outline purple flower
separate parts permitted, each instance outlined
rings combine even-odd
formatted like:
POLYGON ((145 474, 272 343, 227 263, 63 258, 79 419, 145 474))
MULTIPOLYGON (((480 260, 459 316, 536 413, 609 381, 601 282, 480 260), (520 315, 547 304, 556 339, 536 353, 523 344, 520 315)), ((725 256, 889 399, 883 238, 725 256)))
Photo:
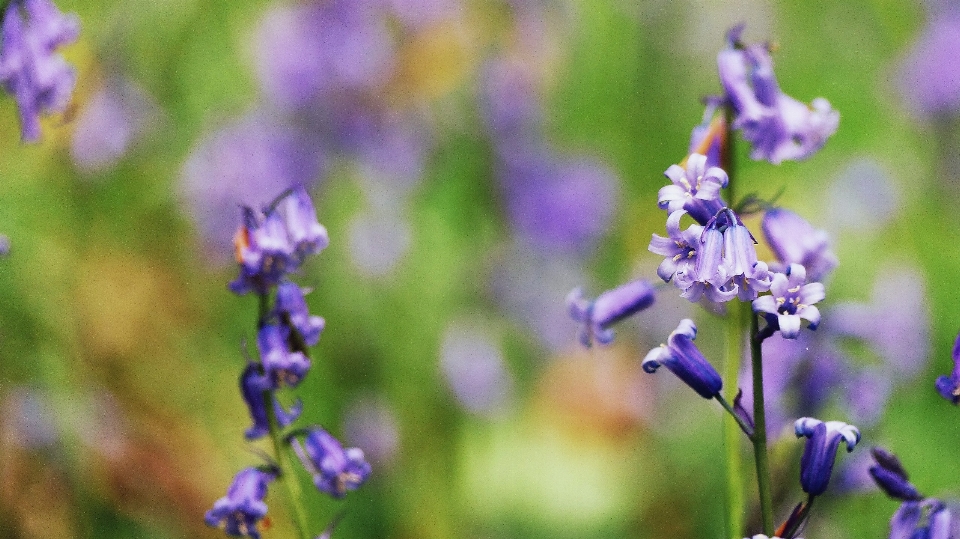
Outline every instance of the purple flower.
POLYGON ((918 501, 924 498, 909 481, 907 473, 897 457, 892 453, 880 447, 875 447, 870 451, 877 463, 869 468, 869 472, 879 487, 890 497, 903 501, 918 501))
POLYGON ((293 252, 299 264, 307 256, 317 254, 329 245, 329 240, 326 229, 318 221, 313 204, 303 184, 297 184, 293 188, 291 193, 284 198, 286 228, 293 252))
POLYGON ((923 31, 900 66, 898 74, 900 88, 908 103, 915 113, 922 116, 950 115, 960 113, 960 57, 955 52, 960 49, 960 10, 954 5, 945 7, 930 15, 923 31))
POLYGON ((297 260, 293 258, 294 249, 281 216, 277 211, 270 211, 265 217, 249 207, 242 207, 241 224, 234 238, 235 251, 240 273, 236 280, 229 284, 230 291, 241 295, 251 292, 265 294, 271 287, 275 286, 290 272, 296 269, 297 260))
POLYGON ((829 247, 829 237, 825 231, 815 229, 805 220, 794 212, 781 208, 773 208, 766 211, 761 222, 761 228, 768 244, 783 267, 774 268, 778 271, 784 271, 789 264, 799 264, 803 265, 811 281, 821 281, 837 266, 837 258, 829 247))
POLYGON ((260 539, 260 534, 256 524, 267 514, 267 507, 263 500, 267 493, 267 486, 274 479, 276 475, 254 468, 246 468, 237 474, 227 491, 227 495, 216 501, 212 509, 205 514, 205 521, 210 527, 222 527, 227 535, 249 537, 260 539))
POLYGON ((928 499, 920 501, 905 501, 893 516, 890 522, 890 539, 950 539, 952 518, 951 513, 941 501, 934 499, 928 499))
POLYGON ((603 293, 591 302, 584 298, 580 288, 573 289, 567 297, 567 305, 572 318, 583 325, 579 335, 580 342, 586 347, 590 347, 593 341, 603 344, 608 344, 613 341, 614 334, 610 326, 652 305, 655 299, 655 291, 649 282, 642 280, 635 280, 603 293))
POLYGON ((364 275, 376 277, 387 275, 397 267, 409 249, 412 242, 413 233, 410 225, 397 209, 385 205, 380 208, 362 212, 355 216, 350 223, 348 231, 348 242, 351 258, 356 267, 364 275))
POLYGON ((325 326, 325 321, 322 317, 310 315, 303 290, 295 283, 286 281, 279 284, 277 289, 275 309, 285 323, 297 330, 306 345, 315 347, 325 326))
POLYGON ((229 251, 224 249, 236 228, 235 210, 239 206, 262 207, 279 193, 297 184, 312 185, 322 173, 323 159, 314 139, 297 129, 279 122, 275 114, 257 110, 228 123, 197 142, 183 168, 181 181, 184 198, 202 236, 210 248, 205 251, 217 262, 226 262, 229 251))
POLYGON ((952 357, 953 355, 954 368, 952 372, 949 376, 944 375, 937 378, 936 383, 936 389, 941 396, 956 405, 960 403, 960 335, 957 336, 953 350, 952 357))
POLYGON ((720 197, 720 190, 727 186, 729 180, 726 172, 717 166, 706 168, 707 157, 700 154, 691 154, 687 159, 685 168, 678 165, 671 165, 664 173, 673 183, 661 188, 658 194, 658 207, 672 213, 681 209, 686 210, 698 223, 705 224, 726 205, 720 197))
POLYGON ((684 231, 680 231, 680 221, 687 213, 684 209, 670 213, 666 225, 668 237, 664 237, 654 234, 648 248, 652 252, 666 257, 659 266, 657 272, 659 277, 666 282, 673 280, 678 288, 684 290, 692 284, 695 278, 696 260, 697 249, 705 227, 698 224, 692 224, 684 231))
POLYGON ((722 388, 722 380, 720 376, 699 350, 693 342, 696 336, 697 328, 691 319, 683 319, 677 328, 668 338, 667 343, 650 351, 642 362, 642 368, 649 373, 655 373, 661 365, 666 367, 701 396, 706 399, 711 399, 717 396, 722 388))
POLYGON ((795 433, 798 438, 804 436, 808 437, 801 459, 801 468, 800 479, 803 490, 812 496, 817 496, 823 494, 827 488, 832 473, 835 457, 841 441, 846 443, 847 451, 851 452, 860 440, 860 432, 856 427, 837 421, 824 422, 810 417, 799 418, 795 423, 795 433))
POLYGON ((725 143, 726 131, 726 123, 722 115, 716 114, 718 107, 722 104, 722 100, 715 98, 708 98, 702 122, 692 129, 688 154, 701 154, 706 156, 705 168, 720 167, 725 143))
POLYGON ((75 166, 85 174, 92 175, 105 172, 117 164, 130 149, 156 122, 160 116, 157 105, 141 87, 130 80, 113 77, 90 98, 75 121, 71 141, 70 152, 75 166))
MULTIPOLYGON (((269 433, 270 427, 265 392, 273 389, 270 378, 260 372, 260 367, 255 363, 250 362, 241 374, 240 383, 241 393, 249 409, 254 424, 245 432, 245 439, 250 440, 255 440, 269 433)), ((274 413, 280 427, 286 427, 298 418, 302 410, 302 402, 298 400, 288 413, 283 408, 274 395, 273 400, 274 413)))
POLYGON ((740 221, 738 216, 731 209, 723 209, 707 222, 700 239, 700 246, 695 262, 694 281, 682 295, 691 301, 697 301, 703 292, 710 300, 716 302, 728 301, 736 296, 745 301, 755 298, 758 292, 769 290, 772 277, 765 263, 758 262, 753 238, 749 231, 740 221))
POLYGON ((823 146, 826 141, 836 130, 839 120, 839 114, 831 108, 829 102, 822 98, 817 98, 808 106, 782 93, 774 76, 772 62, 767 46, 758 44, 745 47, 740 43, 741 25, 730 31, 728 35, 729 47, 718 54, 718 71, 727 97, 734 109, 736 116, 733 127, 741 130, 745 139, 753 146, 751 157, 756 160, 766 160, 776 165, 785 160, 800 160, 809 157, 823 146))
POLYGON ((289 344, 289 329, 283 326, 272 324, 266 324, 259 330, 257 340, 264 371, 269 380, 272 387, 277 388, 286 385, 292 387, 297 386, 310 368, 310 362, 303 352, 297 351, 292 351, 289 344))
POLYGON ((754 244, 756 243, 748 229, 740 222, 738 217, 731 210, 727 210, 729 222, 723 232, 724 248, 723 256, 726 267, 726 274, 733 279, 733 283, 738 290, 738 296, 741 301, 749 301, 755 299, 759 292, 764 292, 770 289, 773 276, 768 270, 766 263, 758 261, 754 244))
POLYGON ((292 446, 306 469, 312 474, 315 485, 320 491, 325 492, 338 499, 344 497, 347 491, 357 489, 367 478, 371 472, 371 466, 365 461, 363 451, 358 448, 344 449, 339 441, 322 428, 317 427, 310 429, 301 446, 299 439, 292 440, 292 446))
POLYGON ((274 103, 284 108, 303 108, 339 92, 364 92, 377 89, 389 80, 395 71, 395 45, 381 8, 374 2, 351 0, 331 0, 293 5, 276 6, 266 13, 257 32, 256 60, 258 76, 265 93, 274 103))
POLYGON ((488 416, 492 416, 504 410, 512 397, 513 379, 504 359, 500 344, 492 335, 481 326, 474 323, 455 323, 448 327, 443 336, 440 353, 440 367, 449 386, 459 403, 471 413, 488 416))
POLYGON ((806 273, 804 267, 798 264, 791 264, 785 273, 776 273, 770 286, 770 295, 761 297, 753 301, 753 312, 765 313, 770 333, 778 328, 783 338, 792 339, 798 337, 801 327, 801 319, 808 320, 810 330, 815 330, 820 321, 820 312, 814 305, 825 297, 824 286, 820 283, 806 283, 806 273))
POLYGON ((73 68, 60 56, 55 54, 56 48, 76 41, 79 31, 79 22, 75 15, 63 15, 50 0, 12 0, 6 7, 0 32, 0 83, 16 100, 20 115, 22 137, 25 142, 36 142, 40 136, 39 115, 54 112, 62 112, 69 103, 76 77, 73 68))

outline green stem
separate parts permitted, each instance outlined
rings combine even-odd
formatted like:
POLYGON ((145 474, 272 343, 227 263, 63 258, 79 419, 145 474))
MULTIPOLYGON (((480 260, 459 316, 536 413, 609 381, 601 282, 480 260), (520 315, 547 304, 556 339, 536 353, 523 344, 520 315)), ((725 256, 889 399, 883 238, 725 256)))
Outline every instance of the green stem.
POLYGON ((751 441, 753 440, 752 427, 739 416, 728 401, 724 398, 722 394, 717 394, 715 398, 737 423, 738 425, 751 441))
POLYGON ((743 318, 741 314, 742 306, 737 300, 727 304, 728 309, 725 360, 723 366, 723 379, 728 382, 725 390, 727 397, 718 399, 731 413, 731 417, 723 420, 723 433, 727 486, 727 536, 734 539, 743 539, 745 504, 742 481, 741 426, 740 420, 729 406, 729 402, 735 399, 737 391, 736 381, 739 374, 741 359, 743 355, 744 328, 741 322, 743 318))
MULTIPOLYGON (((280 428, 274 414, 268 412, 270 428, 270 434, 273 444, 276 461, 281 471, 278 481, 283 482, 286 486, 287 495, 290 506, 294 514, 294 520, 299 532, 299 536, 303 539, 310 539, 307 515, 302 502, 303 498, 301 486, 297 477, 295 468, 291 465, 291 461, 287 447, 281 435, 280 428)), ((268 402, 272 402, 273 395, 270 395, 268 402)))
POLYGON ((750 313, 750 323, 754 416, 754 434, 753 441, 763 533, 769 536, 773 533, 773 514, 769 464, 767 450, 767 438, 765 416, 762 358, 762 340, 757 337, 759 329, 757 315, 750 313))

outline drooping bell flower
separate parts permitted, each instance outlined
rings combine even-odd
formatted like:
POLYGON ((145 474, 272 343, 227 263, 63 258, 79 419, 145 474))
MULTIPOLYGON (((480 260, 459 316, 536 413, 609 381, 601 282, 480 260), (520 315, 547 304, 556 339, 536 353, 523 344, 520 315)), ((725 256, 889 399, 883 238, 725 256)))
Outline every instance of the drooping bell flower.
POLYGON ((826 297, 822 283, 807 283, 805 268, 798 264, 791 264, 787 269, 787 273, 776 273, 770 286, 770 295, 760 297, 753 301, 753 312, 763 313, 767 321, 769 334, 778 329, 784 339, 796 339, 801 328, 801 319, 807 320, 810 329, 815 331, 820 321, 820 311, 813 305, 826 297))
POLYGON ((297 351, 292 351, 289 344, 289 328, 275 324, 266 324, 259 330, 257 340, 264 372, 273 388, 278 388, 285 385, 292 387, 297 386, 310 368, 310 362, 304 353, 297 351))
POLYGON ((288 280, 279 284, 277 289, 275 310, 284 322, 288 322, 300 335, 307 346, 315 346, 318 342, 325 325, 325 320, 319 316, 310 315, 303 290, 296 284, 288 280))
POLYGON ((806 268, 807 276, 814 282, 820 282, 836 267, 838 262, 836 257, 829 247, 829 237, 825 231, 815 229, 811 224, 792 211, 782 208, 772 208, 765 212, 760 226, 768 244, 782 266, 773 267, 774 270, 783 272, 789 264, 801 264, 806 268))
POLYGON ((918 501, 924 498, 914 486, 910 483, 906 472, 896 455, 880 447, 873 447, 871 453, 877 463, 869 468, 869 473, 880 488, 890 497, 903 501, 918 501))
POLYGON ((366 461, 362 450, 358 448, 344 449, 338 440, 322 428, 316 427, 310 430, 304 439, 302 445, 298 439, 292 440, 292 446, 306 469, 312 474, 315 486, 320 490, 338 499, 344 497, 347 491, 355 490, 365 481, 371 472, 371 467, 366 461))
POLYGON ((586 347, 590 347, 593 341, 602 344, 609 344, 614 339, 614 333, 610 326, 647 308, 653 304, 655 299, 655 291, 652 285, 644 280, 635 280, 600 294, 595 300, 590 301, 583 297, 582 289, 577 288, 570 292, 566 299, 571 318, 584 325, 578 335, 580 342, 586 347))
POLYGON ((658 194, 658 207, 672 213, 681 209, 686 210, 699 224, 706 224, 725 204, 720 196, 720 190, 728 185, 729 179, 727 173, 717 166, 707 168, 707 157, 701 154, 693 154, 688 156, 685 168, 678 165, 672 165, 663 173, 673 184, 662 187, 658 194))
POLYGON ((705 399, 711 399, 717 396, 722 388, 722 380, 719 374, 703 355, 693 342, 696 336, 697 330, 696 326, 691 319, 684 319, 670 335, 666 343, 650 351, 642 362, 642 368, 649 373, 655 373, 660 366, 664 366, 705 399))
POLYGON ((795 433, 798 438, 804 436, 808 438, 801 459, 800 481, 803 491, 813 496, 819 496, 825 492, 830 480, 837 452, 841 441, 846 443, 847 451, 851 452, 856 446, 860 439, 860 432, 856 427, 839 421, 824 422, 814 418, 805 417, 798 419, 795 423, 795 433))
MULTIPOLYGON (((269 377, 261 373, 259 367, 256 363, 250 362, 241 374, 240 383, 241 393, 252 417, 253 425, 245 431, 245 439, 254 440, 262 437, 269 433, 270 427, 267 404, 266 393, 273 388, 269 377)), ((298 418, 302 411, 302 401, 298 400, 289 411, 285 410, 274 395, 272 399, 273 411, 280 427, 285 427, 291 424, 298 418)))
POLYGON ((261 538, 257 525, 266 516, 267 507, 263 500, 267 493, 267 486, 275 478, 275 474, 255 468, 246 468, 236 475, 225 496, 215 502, 213 508, 208 511, 205 516, 205 523, 212 527, 221 527, 227 535, 238 537, 250 537, 256 539, 261 538))
POLYGON ((296 268, 296 261, 292 258, 293 250, 286 228, 279 212, 273 211, 262 217, 250 207, 243 207, 241 222, 234 238, 235 254, 240 272, 236 280, 229 284, 230 291, 241 295, 251 292, 265 294, 272 287, 277 285, 288 273, 296 268))
POLYGON ((318 222, 314 206, 303 184, 297 184, 284 201, 285 207, 286 227, 293 253, 299 265, 306 256, 316 254, 328 246, 329 240, 326 228, 318 222))

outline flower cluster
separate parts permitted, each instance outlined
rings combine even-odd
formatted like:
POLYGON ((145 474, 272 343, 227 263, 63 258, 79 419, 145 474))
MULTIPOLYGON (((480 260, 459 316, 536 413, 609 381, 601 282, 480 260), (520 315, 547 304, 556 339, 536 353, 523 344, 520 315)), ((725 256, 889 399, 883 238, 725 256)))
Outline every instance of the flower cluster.
POLYGON ((69 103, 76 79, 74 69, 55 51, 60 47, 75 41, 79 33, 79 22, 75 15, 63 15, 50 0, 11 0, 6 5, 0 30, 0 84, 16 101, 20 116, 22 139, 27 142, 36 142, 40 136, 40 115, 64 111, 69 103))
MULTIPOLYGON (((371 470, 361 449, 344 447, 331 434, 319 427, 297 430, 281 438, 280 430, 291 425, 302 412, 302 403, 299 399, 286 410, 277 397, 278 390, 299 385, 310 369, 309 347, 317 344, 325 324, 324 319, 309 313, 304 290, 288 278, 309 256, 320 252, 328 243, 327 231, 317 220, 312 201, 302 185, 298 184, 261 212, 244 206, 235 244, 239 275, 228 287, 240 296, 252 292, 259 296, 261 308, 256 339, 260 361, 248 360, 240 378, 241 393, 254 423, 245 432, 246 440, 254 440, 270 435, 282 450, 289 444, 307 471, 311 474, 318 489, 336 498, 342 498, 348 490, 354 490, 366 480, 371 470)), ((257 524, 266 514, 265 498, 268 484, 286 472, 280 464, 272 463, 262 468, 248 468, 238 473, 227 493, 206 515, 207 525, 222 527, 228 535, 259 537, 257 524)), ((278 454, 279 463, 285 460, 278 454)))

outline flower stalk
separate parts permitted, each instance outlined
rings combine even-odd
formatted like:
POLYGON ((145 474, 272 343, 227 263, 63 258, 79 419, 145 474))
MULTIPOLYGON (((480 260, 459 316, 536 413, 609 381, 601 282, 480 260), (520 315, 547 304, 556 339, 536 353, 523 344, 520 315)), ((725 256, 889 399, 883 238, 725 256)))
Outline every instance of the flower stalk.
POLYGON ((772 498, 770 480, 770 472, 767 449, 767 437, 765 415, 762 356, 762 339, 758 337, 759 329, 759 324, 757 315, 751 312, 749 316, 750 321, 752 377, 753 381, 754 431, 753 441, 762 526, 763 534, 772 535, 774 526, 773 519, 772 498))

